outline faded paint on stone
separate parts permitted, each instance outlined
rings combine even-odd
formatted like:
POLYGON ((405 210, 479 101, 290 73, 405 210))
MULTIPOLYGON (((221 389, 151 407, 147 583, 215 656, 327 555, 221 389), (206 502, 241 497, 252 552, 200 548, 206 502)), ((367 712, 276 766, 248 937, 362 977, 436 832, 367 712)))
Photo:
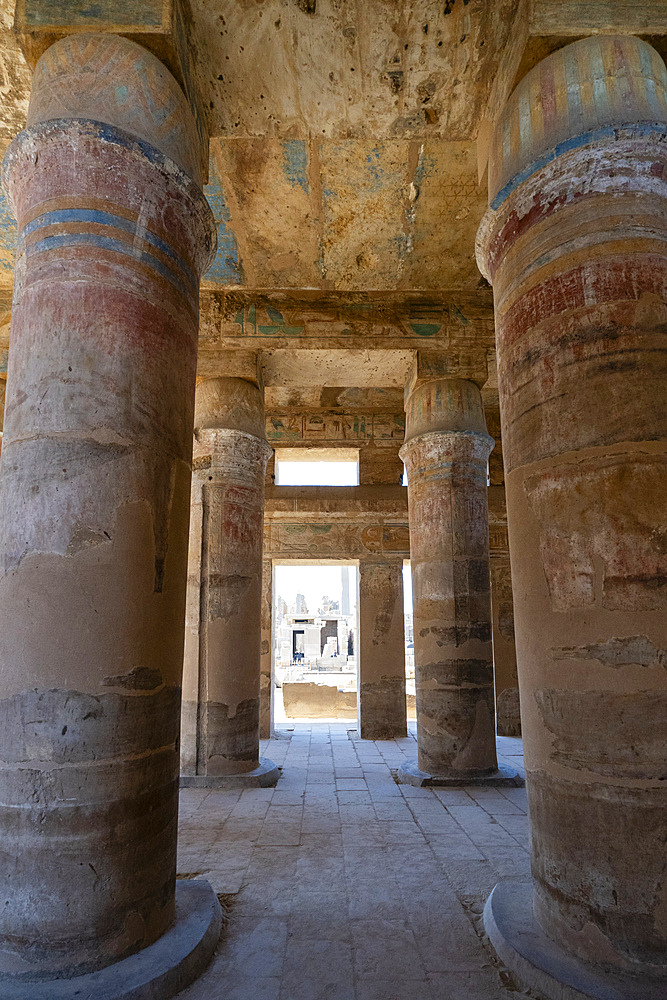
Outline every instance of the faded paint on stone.
POLYGON ((664 498, 667 492, 664 341, 667 282, 664 178, 667 173, 667 71, 655 51, 637 38, 610 36, 581 40, 542 61, 518 86, 499 122, 492 150, 491 206, 478 235, 479 263, 494 287, 510 545, 514 583, 516 636, 532 829, 537 921, 552 938, 588 961, 641 973, 664 969, 667 939, 663 857, 658 843, 665 810, 664 702, 667 679, 659 665, 666 642, 664 498), (543 113, 522 134, 513 125, 536 93, 543 113))
MULTIPOLYGON (((90 80, 74 61, 69 68, 69 96, 56 121, 32 117, 33 124, 14 141, 5 157, 5 182, 19 226, 0 484, 1 708, 5 720, 0 775, 0 823, 6 859, 0 927, 1 975, 61 979, 107 966, 155 941, 173 921, 176 844, 178 725, 194 386, 197 348, 199 276, 210 260, 214 242, 211 216, 198 185, 136 125, 135 139, 99 110, 95 123, 62 116, 79 107, 90 80)), ((113 86, 113 70, 143 51, 124 39, 105 39, 109 62, 101 87, 113 86)), ((36 74, 33 109, 43 106, 53 78, 49 53, 36 74)), ((190 157, 188 107, 182 108, 182 155, 190 157)), ((162 90, 177 105, 177 83, 162 68, 162 90)), ((114 84, 128 86, 128 100, 138 106, 140 98, 130 76, 114 84)), ((90 35, 91 54, 99 41, 90 35)))

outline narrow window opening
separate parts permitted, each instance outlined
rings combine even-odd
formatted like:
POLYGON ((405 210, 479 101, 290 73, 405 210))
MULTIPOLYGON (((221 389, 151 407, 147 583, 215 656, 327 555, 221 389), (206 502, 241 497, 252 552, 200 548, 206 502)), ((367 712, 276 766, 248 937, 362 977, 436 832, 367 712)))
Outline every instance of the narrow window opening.
POLYGON ((292 448, 275 450, 275 485, 286 486, 355 486, 359 484, 359 449, 341 449, 292 448))

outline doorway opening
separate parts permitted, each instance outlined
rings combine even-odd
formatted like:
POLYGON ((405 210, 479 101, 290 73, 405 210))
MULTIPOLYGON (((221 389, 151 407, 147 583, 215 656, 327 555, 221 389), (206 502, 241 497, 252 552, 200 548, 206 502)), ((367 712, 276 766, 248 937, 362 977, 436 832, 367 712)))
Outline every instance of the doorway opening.
POLYGON ((287 561, 274 564, 272 624, 273 696, 274 726, 284 727, 295 721, 357 721, 358 592, 358 563, 351 561, 321 561, 314 563, 287 561))

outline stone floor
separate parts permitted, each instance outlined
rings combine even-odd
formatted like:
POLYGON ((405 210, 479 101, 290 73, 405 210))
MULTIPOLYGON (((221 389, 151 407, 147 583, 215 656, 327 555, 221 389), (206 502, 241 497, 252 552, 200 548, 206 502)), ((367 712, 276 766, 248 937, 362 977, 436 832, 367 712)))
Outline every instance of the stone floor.
MULTIPOLYGON (((525 789, 425 789, 397 785, 393 776, 403 759, 417 756, 414 731, 407 739, 377 742, 359 740, 351 722, 290 723, 261 750, 283 768, 277 788, 236 791, 182 790, 179 874, 206 877, 220 895, 229 919, 216 955, 207 972, 179 997, 185 1000, 511 1000, 517 985, 476 933, 483 901, 497 880, 529 878, 528 826, 525 789)), ((521 740, 498 738, 499 757, 522 771, 521 740)))

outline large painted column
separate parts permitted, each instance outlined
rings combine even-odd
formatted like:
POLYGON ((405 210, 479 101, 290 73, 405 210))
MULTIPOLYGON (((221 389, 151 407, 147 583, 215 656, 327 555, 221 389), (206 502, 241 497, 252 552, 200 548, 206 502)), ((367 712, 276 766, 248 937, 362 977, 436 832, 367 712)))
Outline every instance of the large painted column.
MULTIPOLYGON (((193 413, 198 324, 198 285, 215 243, 212 215, 202 193, 194 124, 185 96, 164 66, 141 46, 117 36, 79 35, 56 42, 37 63, 26 130, 11 143, 4 162, 4 180, 19 225, 0 489, 0 860, 3 905, 0 909, 0 975, 10 996, 10 979, 76 979, 83 995, 90 995, 82 974, 111 967, 97 986, 122 984, 122 960, 145 948, 142 976, 157 973, 149 947, 184 917, 175 904, 179 721, 193 413)), ((178 962, 178 941, 165 946, 168 963, 178 962)), ((27 992, 42 997, 37 984, 27 992)))
POLYGON ((480 391, 475 383, 466 379, 442 378, 417 384, 406 400, 406 440, 400 454, 407 468, 412 578, 418 747, 418 766, 408 765, 398 772, 402 780, 417 784, 512 780, 497 767, 495 740, 488 531, 487 462, 494 441, 487 433, 480 391))
POLYGON ((478 262, 494 288, 515 621, 532 834, 534 887, 498 886, 487 906, 487 928, 505 959, 530 979, 537 965, 543 992, 559 997, 578 956, 587 996, 658 996, 659 992, 639 992, 641 979, 664 969, 667 952, 667 899, 664 867, 667 608, 665 522, 667 421, 664 336, 667 322, 667 72, 655 50, 636 38, 597 36, 574 43, 548 57, 520 82, 497 124, 490 168, 490 207, 479 232, 478 262), (602 979, 602 969, 622 970, 628 978, 619 985, 602 979), (540 940, 527 963, 520 952, 530 935, 540 940), (556 973, 543 969, 549 949, 557 951, 556 973))
POLYGON ((196 660, 191 651, 185 662, 191 688, 193 663, 197 672, 196 709, 184 703, 184 726, 197 725, 193 751, 192 733, 186 734, 190 760, 194 759, 194 773, 181 777, 183 786, 222 787, 275 784, 279 773, 273 762, 259 759, 259 719, 262 570, 265 469, 271 450, 265 437, 263 392, 254 382, 240 378, 219 377, 200 381, 196 393, 194 459, 195 507, 201 506, 190 537, 200 549, 192 554, 191 574, 199 563, 199 610, 196 660))
POLYGON ((358 727, 361 738, 375 740, 399 738, 407 736, 405 656, 402 559, 386 560, 361 559, 359 563, 359 632, 358 671, 358 727))

